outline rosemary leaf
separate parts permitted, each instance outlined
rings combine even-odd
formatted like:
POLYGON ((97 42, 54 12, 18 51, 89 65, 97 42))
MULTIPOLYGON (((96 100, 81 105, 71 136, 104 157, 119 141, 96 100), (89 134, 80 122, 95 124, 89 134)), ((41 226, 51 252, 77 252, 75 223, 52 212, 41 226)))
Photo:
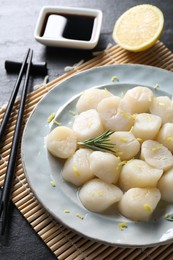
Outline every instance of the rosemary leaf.
POLYGON ((85 147, 89 148, 93 150, 96 150, 106 152, 106 151, 110 152, 114 152, 114 144, 110 143, 110 139, 109 137, 115 132, 113 131, 107 130, 109 131, 107 131, 100 135, 94 138, 91 138, 86 140, 82 142, 78 142, 79 145, 85 147))

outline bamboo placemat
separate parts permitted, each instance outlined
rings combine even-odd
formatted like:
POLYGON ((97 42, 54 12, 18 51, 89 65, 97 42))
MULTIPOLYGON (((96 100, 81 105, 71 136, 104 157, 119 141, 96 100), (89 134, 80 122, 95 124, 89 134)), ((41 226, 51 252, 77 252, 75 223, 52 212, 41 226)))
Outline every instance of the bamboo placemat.
MULTIPOLYGON (((115 246, 115 247, 101 244, 83 237, 65 227, 53 219, 39 203, 34 196, 28 184, 23 171, 20 155, 19 155, 13 189, 12 196, 12 200, 35 231, 52 251, 58 259, 80 260, 85 259, 109 259, 124 259, 128 260, 137 259, 143 260, 144 259, 173 259, 173 244, 164 245, 155 247, 141 248, 123 248, 115 246)), ((28 95, 25 116, 25 122, 34 108, 42 97, 51 89, 59 83, 77 73, 84 70, 99 66, 114 64, 133 63, 143 64, 155 66, 173 71, 173 54, 162 42, 158 42, 155 46, 145 52, 139 53, 131 53, 122 49, 117 45, 105 50, 101 54, 77 67, 73 70, 59 77, 47 84, 39 88, 28 95)), ((3 145, 1 148, 0 167, 0 186, 3 186, 4 175, 6 170, 16 117, 16 110, 18 106, 18 102, 16 102, 4 140, 3 145)), ((0 108, 0 120, 1 122, 5 109, 5 108, 0 108)))

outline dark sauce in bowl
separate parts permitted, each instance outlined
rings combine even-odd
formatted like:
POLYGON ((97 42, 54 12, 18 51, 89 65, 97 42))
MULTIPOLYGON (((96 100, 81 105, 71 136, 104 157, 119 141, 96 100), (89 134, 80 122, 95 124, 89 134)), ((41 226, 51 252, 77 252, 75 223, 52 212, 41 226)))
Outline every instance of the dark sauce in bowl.
POLYGON ((91 38, 92 33, 93 29, 94 21, 95 17, 90 16, 72 15, 64 15, 67 19, 67 23, 65 29, 63 33, 63 37, 68 39, 72 39, 85 41, 89 41, 91 38))
MULTIPOLYGON (((79 15, 67 14, 63 13, 57 14, 57 13, 53 15, 59 15, 66 18, 67 20, 67 22, 62 34, 62 37, 66 39, 77 40, 86 41, 90 41, 92 34, 94 25, 95 17, 96 16, 79 15)), ((50 15, 54 14, 52 12, 51 14, 47 14, 44 21, 40 36, 43 36, 46 29, 47 23, 50 15)), ((55 24, 55 32, 57 24, 55 24)))

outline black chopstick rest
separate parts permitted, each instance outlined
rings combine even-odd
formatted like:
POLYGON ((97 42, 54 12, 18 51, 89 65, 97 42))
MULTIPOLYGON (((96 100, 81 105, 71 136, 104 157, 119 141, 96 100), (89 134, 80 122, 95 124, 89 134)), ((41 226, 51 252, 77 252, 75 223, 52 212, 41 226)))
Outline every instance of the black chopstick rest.
MULTIPOLYGON (((31 73, 34 74, 40 74, 47 75, 47 63, 45 62, 41 62, 36 64, 32 63, 31 66, 31 73)), ((17 62, 9 60, 6 60, 5 63, 5 68, 7 72, 9 72, 14 73, 14 72, 18 73, 20 71, 22 63, 21 62, 17 62)))

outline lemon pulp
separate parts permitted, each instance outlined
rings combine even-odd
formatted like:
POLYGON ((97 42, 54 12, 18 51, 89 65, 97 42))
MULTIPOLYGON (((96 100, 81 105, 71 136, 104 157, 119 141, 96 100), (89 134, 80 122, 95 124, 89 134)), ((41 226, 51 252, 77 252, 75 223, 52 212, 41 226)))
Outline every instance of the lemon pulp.
POLYGON ((148 4, 138 5, 133 7, 128 10, 123 14, 119 18, 116 23, 112 35, 114 40, 123 48, 132 51, 136 52, 145 50, 149 48, 154 45, 161 35, 163 30, 164 22, 164 18, 163 14, 160 9, 155 6, 148 4))

